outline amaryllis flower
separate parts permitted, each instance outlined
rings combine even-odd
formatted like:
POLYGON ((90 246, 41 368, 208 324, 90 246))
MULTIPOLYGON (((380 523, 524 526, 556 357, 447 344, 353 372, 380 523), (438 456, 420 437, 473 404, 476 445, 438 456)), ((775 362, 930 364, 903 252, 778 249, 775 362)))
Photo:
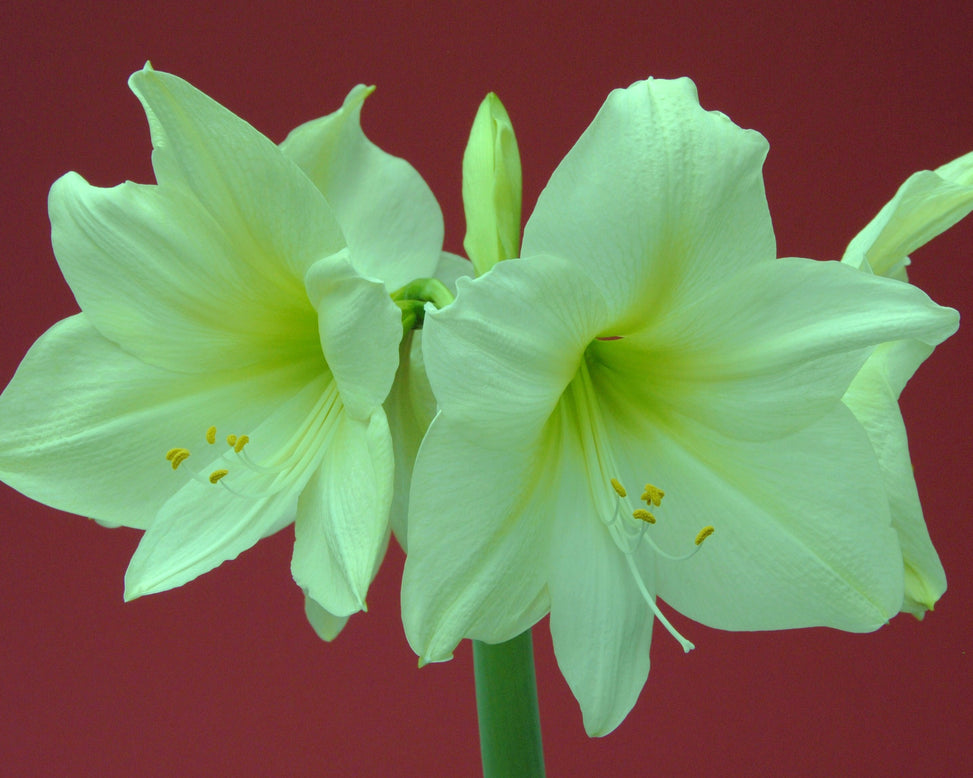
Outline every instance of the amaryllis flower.
POLYGON ((298 128, 280 147, 184 81, 147 67, 129 80, 149 119, 157 184, 97 188, 70 172, 54 184, 49 199, 54 253, 82 311, 47 331, 31 349, 0 399, 0 479, 36 500, 113 525, 146 529, 126 576, 127 599, 178 586, 234 557, 267 535, 296 522, 293 576, 309 596, 309 615, 324 637, 335 635, 348 615, 365 607, 366 592, 387 545, 393 486, 393 444, 384 405, 396 374, 403 331, 401 312, 389 294, 413 278, 432 276, 441 260, 442 219, 436 202, 415 170, 367 141, 357 119, 368 89, 356 87, 337 113, 298 128))
POLYGON ((641 81, 613 94, 552 176, 525 229, 520 259, 501 262, 476 280, 459 282, 456 303, 425 318, 426 369, 440 409, 421 446, 413 478, 402 608, 407 636, 422 662, 446 660, 465 636, 493 643, 511 639, 549 613, 556 657, 593 735, 609 733, 631 709, 648 675, 652 622, 657 618, 688 649, 692 646, 666 619, 656 597, 697 621, 723 629, 752 630, 825 625, 855 631, 874 630, 901 609, 903 587, 902 557, 879 467, 868 437, 841 398, 876 344, 902 339, 936 343, 956 328, 957 314, 934 304, 920 290, 833 262, 778 258, 760 172, 767 141, 700 107, 691 81, 641 81))

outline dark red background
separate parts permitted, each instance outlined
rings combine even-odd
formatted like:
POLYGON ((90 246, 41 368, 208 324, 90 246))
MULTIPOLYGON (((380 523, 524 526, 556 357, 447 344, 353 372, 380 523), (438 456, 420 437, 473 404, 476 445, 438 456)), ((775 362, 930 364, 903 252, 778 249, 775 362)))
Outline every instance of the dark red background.
MULTIPOLYGON (((378 84, 365 109, 364 128, 378 144, 415 164, 444 206, 447 249, 461 252, 460 162, 469 123, 485 91, 497 90, 513 118, 523 154, 526 215, 556 164, 588 123, 610 89, 649 75, 694 77, 703 103, 768 136, 767 190, 781 254, 834 259, 907 175, 973 150, 972 36, 968 2, 959 2, 778 4, 594 3, 528 11, 500 3, 301 3, 203 5, 195 3, 7 3, 0 12, 1 382, 8 381, 25 350, 51 323, 77 310, 50 251, 45 194, 56 177, 73 168, 98 185, 151 180, 147 127, 125 80, 146 61, 186 78, 278 141, 299 122, 334 110, 355 82, 378 84)), ((324 645, 307 626, 288 566, 292 532, 286 531, 184 588, 123 605, 121 579, 139 533, 107 529, 35 504, 0 486, 0 758, 8 775, 476 775, 479 770, 469 645, 451 663, 418 670, 397 616, 402 554, 393 549, 371 592, 371 613, 354 618, 337 643, 324 645)), ((576 705, 556 668, 545 623, 536 630, 539 686, 549 771, 552 776, 604 774, 705 775, 963 774, 973 769, 969 752, 973 705, 971 658, 970 420, 972 332, 968 324, 923 367, 903 398, 921 496, 950 580, 950 591, 923 624, 904 616, 874 635, 850 635, 821 629, 763 634, 726 634, 673 618, 699 648, 686 657, 660 628, 653 646, 653 672, 636 708, 616 732, 599 741, 586 738, 576 705)), ((972 312, 973 219, 916 254, 912 278, 939 302, 972 312)))

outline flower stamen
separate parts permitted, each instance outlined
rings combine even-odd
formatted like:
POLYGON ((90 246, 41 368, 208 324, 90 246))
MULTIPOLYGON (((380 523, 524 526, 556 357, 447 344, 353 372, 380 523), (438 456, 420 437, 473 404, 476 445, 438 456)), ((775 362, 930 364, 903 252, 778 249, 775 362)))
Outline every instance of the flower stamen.
MULTIPOLYGON (((656 523, 656 516, 645 508, 637 508, 633 510, 626 499, 627 491, 617 478, 612 477, 608 480, 618 498, 611 524, 632 543, 628 548, 622 547, 629 569, 643 598, 655 616, 688 653, 695 646, 680 634, 671 624, 658 607, 653 596, 649 593, 635 563, 635 552, 644 539, 656 554, 671 561, 685 561, 698 552, 701 545, 715 531, 713 526, 705 526, 696 535, 693 549, 685 554, 677 556, 662 550, 647 532, 649 526, 656 523), (624 522, 620 521, 623 511, 622 506, 628 506, 631 517, 641 522, 641 526, 633 533, 624 527, 624 522)), ((665 494, 663 490, 650 484, 646 484, 640 499, 648 506, 659 507, 665 494)))
POLYGON ((695 539, 694 542, 697 547, 701 545, 709 536, 713 534, 715 530, 713 526, 706 526, 700 530, 695 539))
POLYGON ((176 470, 183 461, 190 456, 190 452, 184 448, 171 448, 166 455, 166 459, 171 462, 172 469, 176 470))

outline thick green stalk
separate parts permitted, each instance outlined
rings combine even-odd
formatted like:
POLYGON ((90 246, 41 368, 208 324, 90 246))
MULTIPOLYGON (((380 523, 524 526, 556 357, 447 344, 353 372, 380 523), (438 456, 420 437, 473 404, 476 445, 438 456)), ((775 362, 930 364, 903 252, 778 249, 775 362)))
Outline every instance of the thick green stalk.
POLYGON ((499 644, 489 644, 473 640, 475 682, 483 772, 485 778, 543 778, 545 773, 532 647, 531 632, 527 630, 516 638, 499 644))

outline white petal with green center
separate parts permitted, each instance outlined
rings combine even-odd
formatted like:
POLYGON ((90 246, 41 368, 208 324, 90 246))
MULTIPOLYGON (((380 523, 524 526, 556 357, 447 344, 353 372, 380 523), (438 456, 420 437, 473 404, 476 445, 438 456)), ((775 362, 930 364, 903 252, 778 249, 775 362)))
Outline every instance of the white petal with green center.
POLYGON ((791 259, 757 263, 716 282, 708 293, 661 318, 648 309, 636 331, 613 330, 621 339, 593 342, 587 349, 588 358, 623 378, 617 384, 616 401, 640 406, 644 412, 691 417, 727 435, 744 439, 769 439, 795 430, 826 413, 842 394, 876 343, 905 335, 937 340, 956 329, 956 312, 933 304, 925 294, 913 287, 856 272, 840 264, 791 259), (872 301, 868 308, 861 306, 863 298, 872 301))
POLYGON ((374 88, 358 85, 348 94, 341 109, 329 115, 299 126, 280 144, 281 151, 298 165, 331 203, 351 251, 352 262, 361 274, 384 280, 390 292, 414 279, 433 275, 441 248, 444 230, 441 212, 432 192, 415 169, 404 160, 388 154, 369 141, 360 127, 360 113, 364 101, 374 88))
POLYGON ((393 485, 393 463, 392 446, 385 414, 379 408, 364 422, 341 413, 330 432, 317 468, 305 487, 298 503, 292 571, 296 581, 312 599, 333 615, 342 618, 365 608, 365 596, 385 552, 389 535, 388 517, 393 485))
POLYGON ((870 351, 888 340, 936 342, 955 328, 956 314, 904 285, 832 264, 777 259, 760 174, 766 142, 699 108, 691 82, 646 82, 612 94, 593 124, 559 167, 527 225, 521 259, 500 263, 478 279, 459 285, 459 296, 446 310, 428 313, 423 335, 428 375, 441 410, 418 453, 410 505, 409 550, 403 584, 403 616, 408 638, 423 660, 446 659, 463 636, 498 641, 512 638, 538 617, 549 598, 558 661, 583 707, 587 730, 601 734, 615 726, 633 704, 648 667, 648 627, 654 615, 688 648, 655 604, 656 594, 695 619, 727 629, 765 629, 819 625, 859 631, 877 628, 900 609, 904 568, 878 461, 864 430, 840 400, 870 351), (646 491, 654 516, 611 480, 618 478, 635 494, 647 483, 665 490, 665 501, 656 507, 654 488, 646 491))
POLYGON ((622 301, 619 327, 640 319, 647 310, 660 317, 707 291, 715 280, 751 263, 776 257, 775 242, 760 171, 768 144, 758 133, 739 129, 724 114, 704 111, 698 104, 695 88, 690 80, 660 81, 651 79, 611 93, 595 119, 554 172, 525 228, 521 257, 545 253, 571 258, 610 299, 622 301))
POLYGON ((0 399, 0 477, 11 486, 44 503, 111 524, 148 528, 160 506, 185 484, 183 472, 174 473, 164 454, 173 447, 188 447, 193 455, 182 467, 200 466, 220 453, 205 443, 206 428, 215 424, 226 432, 251 430, 293 395, 296 387, 304 386, 325 370, 320 357, 292 362, 272 362, 235 371, 212 371, 206 374, 170 372, 141 362, 98 334, 83 314, 58 323, 34 344, 0 399))
POLYGON ((459 279, 457 301, 442 311, 428 311, 423 335, 427 373, 439 403, 470 435, 495 437, 501 447, 511 436, 534 435, 552 411, 562 391, 573 376, 587 343, 609 323, 606 303, 575 266, 554 257, 534 257, 530 261, 512 260, 499 263, 487 274, 474 280, 459 279))
POLYGON ((316 343, 317 317, 305 294, 302 281, 284 265, 261 254, 255 246, 238 247, 192 196, 180 189, 126 183, 109 189, 93 187, 73 172, 56 181, 49 198, 53 245, 63 273, 84 312, 100 333, 143 361, 185 373, 242 367, 264 361, 300 359, 320 350, 316 343))
POLYGON ((244 121, 178 77, 147 68, 132 75, 128 83, 145 108, 153 143, 153 166, 160 187, 186 191, 194 197, 237 251, 237 262, 274 265, 300 280, 313 262, 347 245, 330 206, 316 186, 276 145, 244 121))

